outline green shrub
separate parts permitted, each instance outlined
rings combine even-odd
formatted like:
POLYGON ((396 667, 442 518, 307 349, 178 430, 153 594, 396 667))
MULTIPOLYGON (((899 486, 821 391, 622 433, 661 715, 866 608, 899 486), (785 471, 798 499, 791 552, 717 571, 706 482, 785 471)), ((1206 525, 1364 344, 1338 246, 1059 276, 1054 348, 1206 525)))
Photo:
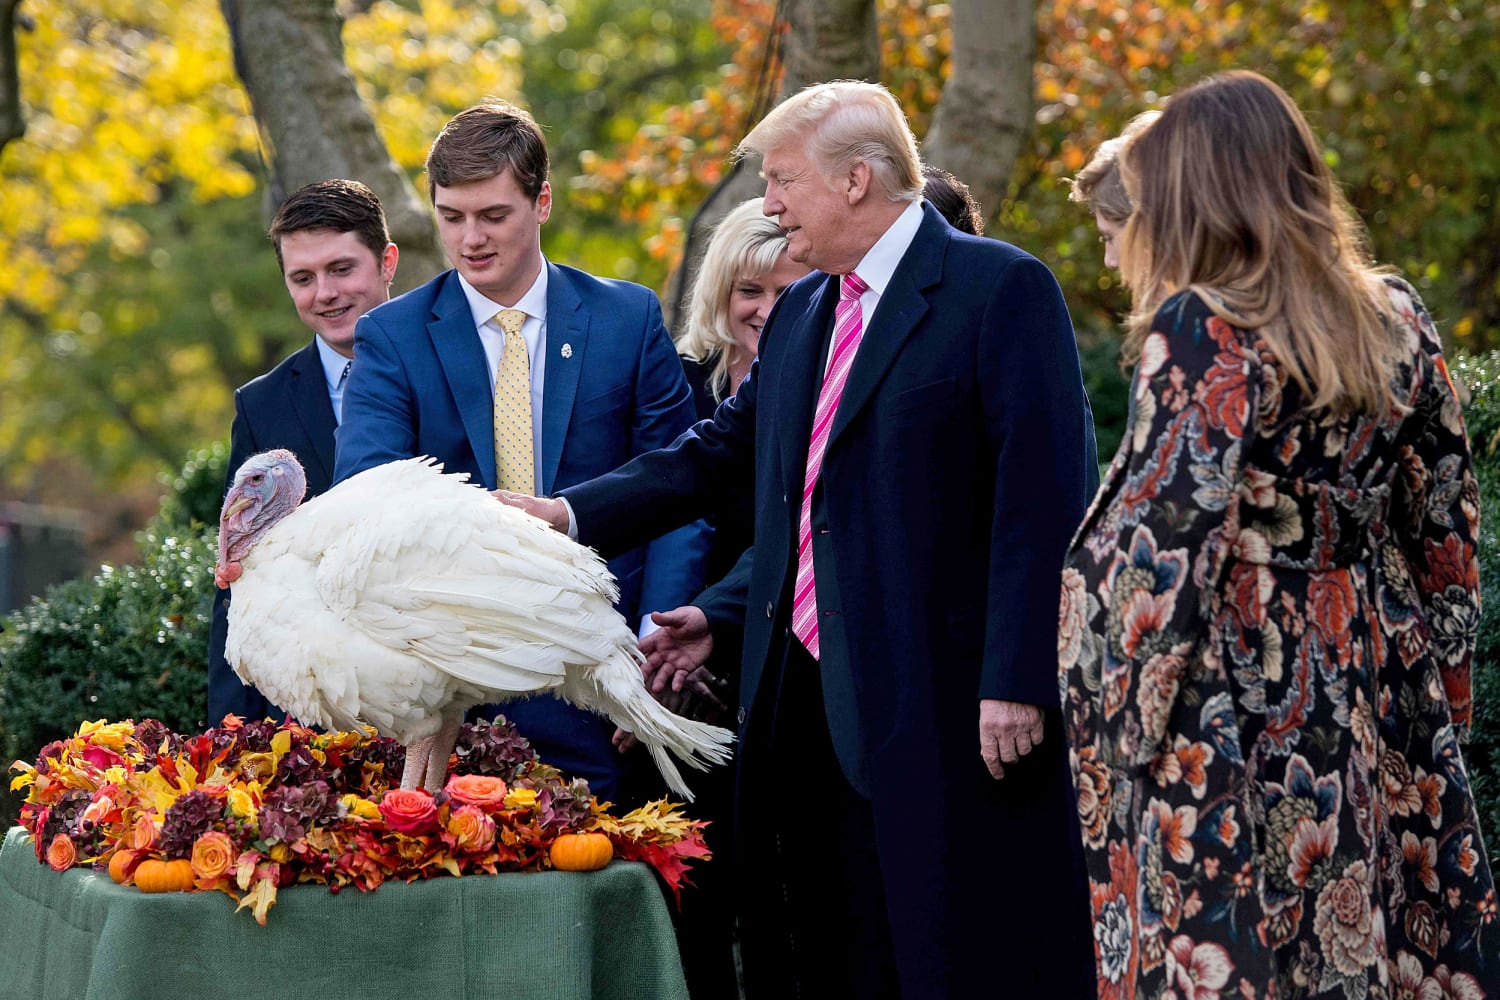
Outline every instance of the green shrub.
POLYGON ((226 441, 218 441, 207 447, 190 453, 182 469, 175 477, 162 478, 169 490, 161 504, 155 524, 162 531, 180 531, 190 528, 216 525, 223 500, 229 449, 226 441))
MULTIPOLYGON (((216 521, 228 450, 222 447, 195 452, 173 484, 155 520, 139 539, 139 565, 104 566, 95 577, 65 582, 5 619, 0 637, 0 766, 17 759, 31 760, 45 743, 70 735, 83 720, 157 717, 177 732, 200 732, 205 726, 207 661, 215 533, 202 525, 216 521)), ((0 784, 0 827, 11 824, 21 801, 8 791, 9 780, 0 784)))
POLYGON ((1500 351, 1482 355, 1454 355, 1453 373, 1470 395, 1465 414, 1481 492, 1481 526, 1479 549, 1482 594, 1484 598, 1474 669, 1474 725, 1466 760, 1488 846, 1494 849, 1496 832, 1500 830, 1500 530, 1500 411, 1500 351))
POLYGON ((1118 337, 1092 336, 1080 338, 1079 348, 1083 379, 1094 417, 1098 457, 1102 473, 1115 456, 1123 435, 1128 414, 1130 373, 1120 368, 1121 346, 1118 337))

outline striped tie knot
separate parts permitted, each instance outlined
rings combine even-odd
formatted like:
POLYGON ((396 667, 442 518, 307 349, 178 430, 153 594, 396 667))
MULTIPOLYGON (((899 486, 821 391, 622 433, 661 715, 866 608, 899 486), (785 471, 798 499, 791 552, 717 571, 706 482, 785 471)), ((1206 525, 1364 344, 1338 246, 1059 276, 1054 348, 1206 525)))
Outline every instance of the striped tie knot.
POLYGON ((840 296, 842 300, 858 299, 870 286, 854 272, 849 272, 841 277, 840 288, 840 296))

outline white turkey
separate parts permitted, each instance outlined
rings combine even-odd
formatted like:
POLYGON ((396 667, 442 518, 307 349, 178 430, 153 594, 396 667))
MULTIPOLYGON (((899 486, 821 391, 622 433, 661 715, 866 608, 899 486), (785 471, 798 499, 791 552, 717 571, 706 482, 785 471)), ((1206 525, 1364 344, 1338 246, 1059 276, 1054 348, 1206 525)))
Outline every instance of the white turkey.
POLYGON ((398 461, 362 472, 303 505, 304 473, 292 452, 277 449, 254 456, 240 467, 222 509, 216 583, 233 587, 225 655, 239 677, 301 721, 344 730, 365 722, 408 748, 402 787, 439 789, 465 712, 471 706, 549 692, 606 717, 645 744, 672 790, 692 799, 667 750, 699 770, 728 759, 729 731, 678 717, 656 702, 645 689, 634 635, 613 606, 618 588, 598 555, 467 482, 467 475, 445 475, 431 458, 398 461))

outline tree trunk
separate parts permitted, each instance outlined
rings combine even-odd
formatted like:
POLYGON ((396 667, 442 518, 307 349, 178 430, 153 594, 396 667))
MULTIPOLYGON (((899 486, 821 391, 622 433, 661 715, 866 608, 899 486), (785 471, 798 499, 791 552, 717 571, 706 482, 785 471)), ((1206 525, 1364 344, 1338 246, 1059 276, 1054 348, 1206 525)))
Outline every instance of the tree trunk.
POLYGON ((246 86, 266 149, 270 196, 275 206, 304 184, 331 178, 348 178, 366 183, 382 201, 393 240, 400 247, 401 257, 393 291, 405 291, 429 279, 447 266, 436 237, 432 214, 400 167, 392 159, 344 61, 340 19, 333 0, 219 0, 231 35, 236 71, 246 86))
POLYGON ((24 24, 17 10, 21 0, 0 0, 0 151, 12 140, 20 138, 25 133, 25 121, 21 108, 17 47, 15 33, 18 27, 24 24))
MULTIPOLYGON (((779 50, 784 68, 781 84, 762 113, 781 99, 811 84, 841 79, 879 80, 880 53, 875 4, 870 0, 782 0, 771 36, 774 46, 783 22, 786 32, 780 35, 779 50)), ((744 201, 764 194, 764 182, 759 176, 759 158, 740 159, 703 203, 690 222, 682 262, 669 285, 665 310, 669 329, 676 330, 679 322, 685 321, 686 297, 712 230, 735 207, 744 201)))
POLYGON ((924 161, 948 170, 967 184, 988 218, 993 218, 999 209, 1032 117, 1034 60, 1036 51, 1035 0, 951 0, 952 57, 950 75, 922 148, 924 161))
POLYGON ((785 69, 780 95, 787 96, 811 84, 841 79, 879 80, 880 52, 875 4, 869 0, 785 0, 782 5, 788 26, 783 48, 785 69))

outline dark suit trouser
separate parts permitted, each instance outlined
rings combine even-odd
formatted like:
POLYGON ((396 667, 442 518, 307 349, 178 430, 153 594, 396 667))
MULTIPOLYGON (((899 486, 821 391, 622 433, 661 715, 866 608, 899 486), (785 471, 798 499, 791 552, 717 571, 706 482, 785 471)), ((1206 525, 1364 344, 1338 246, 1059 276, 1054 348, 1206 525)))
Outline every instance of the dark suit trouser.
POLYGON ((781 676, 771 739, 758 780, 742 785, 745 840, 739 852, 742 891, 741 934, 746 993, 749 1000, 840 998, 882 1000, 899 996, 870 803, 849 786, 834 755, 823 704, 819 667, 798 641, 793 640, 781 676))
MULTIPOLYGON (((735 921, 739 902, 733 864, 734 827, 733 818, 737 760, 726 765, 713 767, 708 772, 688 771, 686 776, 696 798, 685 810, 691 818, 710 822, 703 836, 714 857, 692 864, 688 876, 693 885, 681 891, 680 906, 669 893, 665 894, 672 917, 689 994, 692 1000, 739 1000, 740 993, 734 958, 735 921)), ((646 759, 643 766, 627 768, 621 782, 622 811, 634 804, 661 798, 680 799, 666 785, 658 770, 646 759)), ((644 747, 636 747, 628 757, 644 758, 644 747)), ((714 719, 715 724, 725 725, 725 719, 714 719)))

